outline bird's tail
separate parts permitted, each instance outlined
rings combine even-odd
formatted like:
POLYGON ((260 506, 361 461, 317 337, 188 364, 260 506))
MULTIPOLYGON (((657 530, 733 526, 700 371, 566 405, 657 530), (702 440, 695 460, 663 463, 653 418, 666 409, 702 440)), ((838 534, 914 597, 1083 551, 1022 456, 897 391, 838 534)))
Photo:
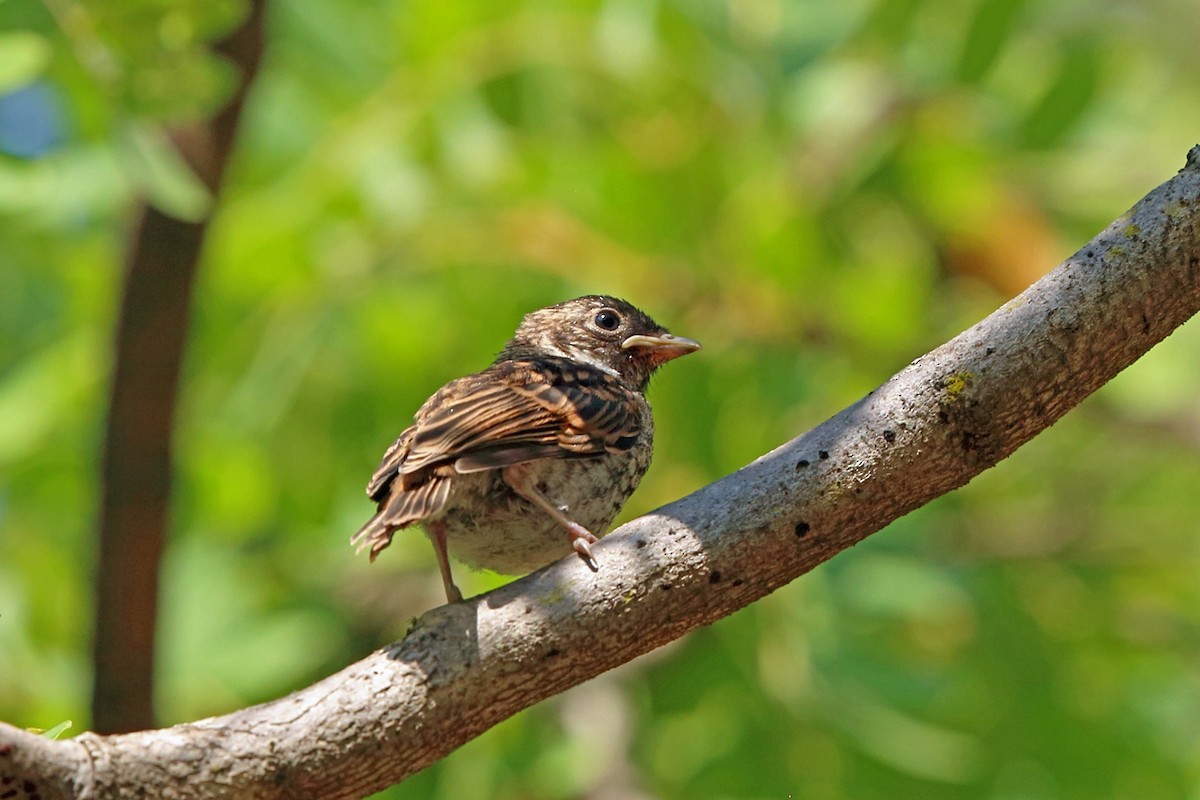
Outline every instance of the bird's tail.
POLYGON ((397 527, 388 526, 383 519, 387 513, 387 509, 382 509, 352 536, 350 541, 351 545, 356 545, 356 554, 360 554, 365 549, 369 549, 369 558, 372 563, 380 552, 390 545, 395 531, 397 527))
POLYGON ((452 480, 447 477, 433 476, 422 484, 397 491, 382 501, 376 514, 351 537, 350 543, 357 546, 356 553, 360 553, 365 549, 369 549, 369 558, 373 562, 380 552, 390 545, 395 531, 423 521, 443 508, 449 496, 452 480))

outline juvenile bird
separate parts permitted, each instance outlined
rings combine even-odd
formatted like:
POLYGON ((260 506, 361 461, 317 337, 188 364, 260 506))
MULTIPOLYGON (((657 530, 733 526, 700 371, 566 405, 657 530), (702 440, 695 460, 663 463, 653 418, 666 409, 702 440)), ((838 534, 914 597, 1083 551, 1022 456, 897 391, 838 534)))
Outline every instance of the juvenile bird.
POLYGON ((434 546, 447 598, 453 603, 463 598, 452 580, 448 552, 470 566, 511 574, 529 573, 573 551, 596 569, 591 549, 635 489, 650 464, 654 421, 644 394, 652 373, 663 363, 701 348, 697 341, 673 335, 627 301, 593 294, 528 313, 494 362, 484 370, 452 381, 433 394, 416 413, 414 423, 388 448, 367 487, 367 495, 378 504, 378 511, 350 540, 370 553, 371 561, 390 544, 395 530, 422 524, 434 546))

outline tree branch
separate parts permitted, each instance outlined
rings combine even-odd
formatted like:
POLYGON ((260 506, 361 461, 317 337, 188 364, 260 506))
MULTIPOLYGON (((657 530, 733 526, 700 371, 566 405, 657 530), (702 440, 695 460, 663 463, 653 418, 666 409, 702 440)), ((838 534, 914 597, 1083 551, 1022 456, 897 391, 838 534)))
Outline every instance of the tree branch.
POLYGON ((306 689, 269 703, 170 729, 104 737, 89 733, 55 743, 0 725, 0 776, 30 781, 44 797, 359 797, 404 779, 510 715, 750 604, 927 501, 965 483, 1043 430, 1200 309, 1200 149, 1196 147, 1180 174, 1157 189, 1060 267, 976 326, 914 362, 868 396, 818 427, 710 486, 621 527, 597 546, 598 574, 570 558, 469 602, 429 610, 404 639, 306 689))

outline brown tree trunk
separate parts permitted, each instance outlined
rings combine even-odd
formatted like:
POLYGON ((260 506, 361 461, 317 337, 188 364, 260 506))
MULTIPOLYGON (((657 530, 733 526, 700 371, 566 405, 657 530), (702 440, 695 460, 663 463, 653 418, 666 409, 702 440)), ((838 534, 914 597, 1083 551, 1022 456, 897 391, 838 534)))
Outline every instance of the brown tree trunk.
MULTIPOLYGON (((178 220, 146 204, 131 235, 117 328, 110 401, 102 459, 102 481, 93 644, 92 725, 99 732, 122 732, 154 727, 153 686, 159 569, 169 515, 173 468, 172 435, 192 290, 208 223, 178 220)), ((244 99, 261 56, 264 2, 255 1, 242 25, 215 48, 238 66, 241 78, 232 98, 209 124, 176 133, 174 137, 182 155, 215 198, 230 155, 244 99)))

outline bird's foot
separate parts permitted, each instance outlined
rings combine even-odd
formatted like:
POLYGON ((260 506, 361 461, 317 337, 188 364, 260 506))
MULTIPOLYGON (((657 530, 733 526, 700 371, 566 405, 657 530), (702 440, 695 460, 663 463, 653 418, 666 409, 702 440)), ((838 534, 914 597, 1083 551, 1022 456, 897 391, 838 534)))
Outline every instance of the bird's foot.
POLYGON ((454 582, 451 572, 446 540, 446 530, 443 522, 433 522, 426 526, 435 549, 444 589, 448 603, 462 602, 463 595, 454 582))
POLYGON ((571 522, 567 527, 572 546, 575 551, 588 567, 594 571, 598 571, 598 565, 591 549, 591 545, 597 543, 600 539, 578 523, 571 522))

